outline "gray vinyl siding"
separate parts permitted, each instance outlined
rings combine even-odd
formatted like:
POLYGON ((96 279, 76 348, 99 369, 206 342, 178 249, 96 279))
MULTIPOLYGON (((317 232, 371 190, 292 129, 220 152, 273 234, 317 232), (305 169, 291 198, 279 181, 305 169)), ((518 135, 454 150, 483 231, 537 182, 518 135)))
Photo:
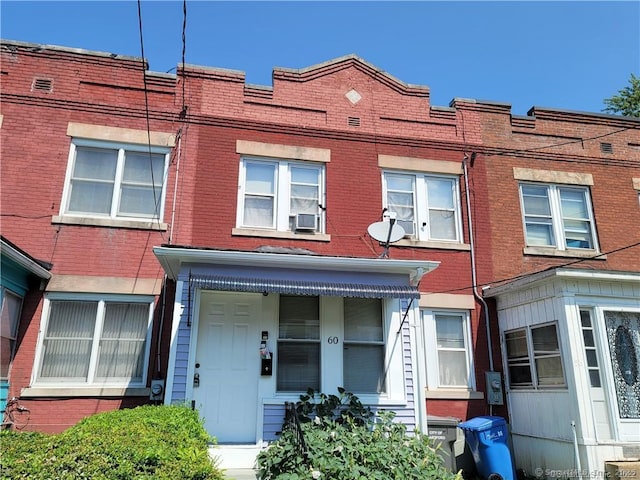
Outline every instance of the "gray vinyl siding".
MULTIPOLYGON (((395 421, 405 424, 409 433, 413 432, 416 427, 416 410, 414 390, 414 369, 411 361, 412 357, 410 339, 410 330, 409 323, 406 321, 402 328, 402 339, 405 387, 406 405, 401 407, 397 406, 381 407, 371 406, 374 413, 380 410, 392 410, 396 412, 395 421)), ((276 440, 281 432, 285 413, 285 409, 284 404, 266 404, 264 407, 263 441, 270 441, 276 440)), ((406 302, 402 302, 404 310, 406 308, 406 302)))
MULTIPOLYGON (((179 278, 183 281, 183 292, 176 292, 176 297, 180 297, 180 301, 183 306, 176 342, 176 360, 174 373, 171 403, 183 403, 186 399, 187 373, 189 356, 189 350, 192 328, 188 325, 189 305, 188 295, 189 293, 189 285, 188 278, 179 278)), ((191 300, 191 306, 193 309, 193 297, 191 300)))

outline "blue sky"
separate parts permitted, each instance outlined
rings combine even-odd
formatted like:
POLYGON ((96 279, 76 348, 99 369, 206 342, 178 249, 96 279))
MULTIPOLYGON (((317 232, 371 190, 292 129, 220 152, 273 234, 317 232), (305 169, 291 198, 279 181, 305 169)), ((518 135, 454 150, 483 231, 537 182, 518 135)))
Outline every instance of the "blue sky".
MULTIPOLYGON (((246 83, 270 85, 273 67, 302 68, 353 53, 404 82, 430 86, 433 105, 446 106, 455 96, 510 103, 514 114, 525 115, 532 106, 599 112, 604 108, 603 101, 627 85, 631 72, 640 76, 640 1, 531 1, 527 2, 343 1, 322 2, 312 1, 235 1, 229 2, 187 0, 185 63, 246 71, 246 83)), ((137 1, 53 1, 39 2, 3 0, 0 4, 1 26, 0 36, 4 39, 87 49, 140 57, 141 51, 137 1)), ((141 3, 144 52, 152 71, 174 71, 182 56, 183 1, 145 1, 141 3)))

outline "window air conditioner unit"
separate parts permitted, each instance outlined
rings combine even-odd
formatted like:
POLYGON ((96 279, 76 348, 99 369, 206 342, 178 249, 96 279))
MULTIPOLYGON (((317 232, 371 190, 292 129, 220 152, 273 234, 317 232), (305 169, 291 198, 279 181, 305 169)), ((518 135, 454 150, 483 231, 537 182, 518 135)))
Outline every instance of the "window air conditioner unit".
POLYGON ((318 228, 318 215, 314 214, 295 214, 295 230, 304 231, 316 231, 318 228))

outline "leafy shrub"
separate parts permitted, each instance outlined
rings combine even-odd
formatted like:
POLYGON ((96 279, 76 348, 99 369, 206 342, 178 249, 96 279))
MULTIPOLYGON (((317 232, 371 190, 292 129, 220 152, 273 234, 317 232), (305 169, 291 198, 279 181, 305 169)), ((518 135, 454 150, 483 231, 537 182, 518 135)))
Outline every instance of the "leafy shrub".
POLYGON ((300 401, 296 403, 295 408, 301 422, 306 423, 311 421, 317 417, 324 419, 331 419, 341 424, 348 419, 352 419, 357 425, 364 425, 373 417, 373 413, 369 407, 363 405, 357 396, 347 391, 343 388, 339 386, 338 391, 339 395, 329 395, 322 393, 316 392, 312 389, 308 389, 307 393, 300 396, 300 401))
POLYGON ((1 469, 0 479, 96 479, 100 480, 155 479, 218 480, 224 478, 221 472, 212 462, 208 453, 208 445, 212 440, 206 432, 197 412, 182 406, 143 406, 135 408, 108 412, 88 417, 69 429, 57 435, 47 435, 31 432, 3 432, 0 437, 1 469))
MULTIPOLYGON (((307 449, 305 456, 301 450, 295 429, 287 425, 283 429, 281 437, 258 455, 258 466, 261 480, 303 480, 308 479, 351 480, 461 480, 461 474, 455 475, 444 468, 442 459, 427 436, 417 432, 411 436, 407 434, 406 425, 392 421, 395 414, 391 412, 379 412, 375 424, 370 417, 363 423, 360 418, 344 414, 339 410, 326 410, 327 415, 318 415, 311 421, 300 422, 307 449)), ((311 399, 301 396, 301 403, 308 403, 311 399)), ((327 397, 320 396, 321 402, 325 406, 327 397)), ((351 401, 355 398, 351 395, 346 395, 351 401)))

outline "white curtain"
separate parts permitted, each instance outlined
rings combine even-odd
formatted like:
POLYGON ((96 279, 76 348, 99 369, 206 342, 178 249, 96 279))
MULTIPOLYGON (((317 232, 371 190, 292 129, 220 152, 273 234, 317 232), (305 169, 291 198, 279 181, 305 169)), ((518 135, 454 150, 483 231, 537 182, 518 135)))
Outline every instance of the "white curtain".
POLYGON ((96 376, 97 379, 112 378, 129 378, 135 381, 142 380, 144 362, 145 344, 149 312, 149 307, 145 304, 121 304, 107 303, 101 339, 96 376))
POLYGON ((387 191, 387 207, 389 211, 397 214, 396 220, 404 229, 407 235, 411 235, 415 234, 414 221, 414 177, 410 175, 390 174, 385 175, 387 191))
POLYGON ((74 381, 91 381, 89 369, 93 346, 95 341, 96 321, 99 338, 97 365, 95 377, 101 380, 112 379, 141 381, 145 363, 145 351, 149 313, 149 304, 105 303, 104 319, 98 318, 99 302, 69 301, 51 301, 50 312, 43 348, 43 358, 40 373, 40 378, 63 379, 74 381))
POLYGON ((300 213, 317 214, 320 202, 319 198, 320 192, 320 170, 317 168, 305 168, 291 166, 290 171, 290 215, 295 215, 300 213))
POLYGON ((436 324, 436 335, 438 354, 440 385, 447 386, 459 386, 468 387, 467 355, 465 342, 464 327, 464 318, 460 315, 449 315, 439 314, 435 316, 436 324))
POLYGON ((98 302, 86 302, 52 301, 50 305, 50 312, 46 335, 44 341, 44 352, 40 377, 45 378, 66 378, 76 380, 87 380, 96 316, 97 316, 98 302))
POLYGON ((275 178, 276 169, 274 164, 264 164, 247 162, 245 165, 245 176, 244 218, 243 224, 247 226, 266 227, 274 227, 275 178))

